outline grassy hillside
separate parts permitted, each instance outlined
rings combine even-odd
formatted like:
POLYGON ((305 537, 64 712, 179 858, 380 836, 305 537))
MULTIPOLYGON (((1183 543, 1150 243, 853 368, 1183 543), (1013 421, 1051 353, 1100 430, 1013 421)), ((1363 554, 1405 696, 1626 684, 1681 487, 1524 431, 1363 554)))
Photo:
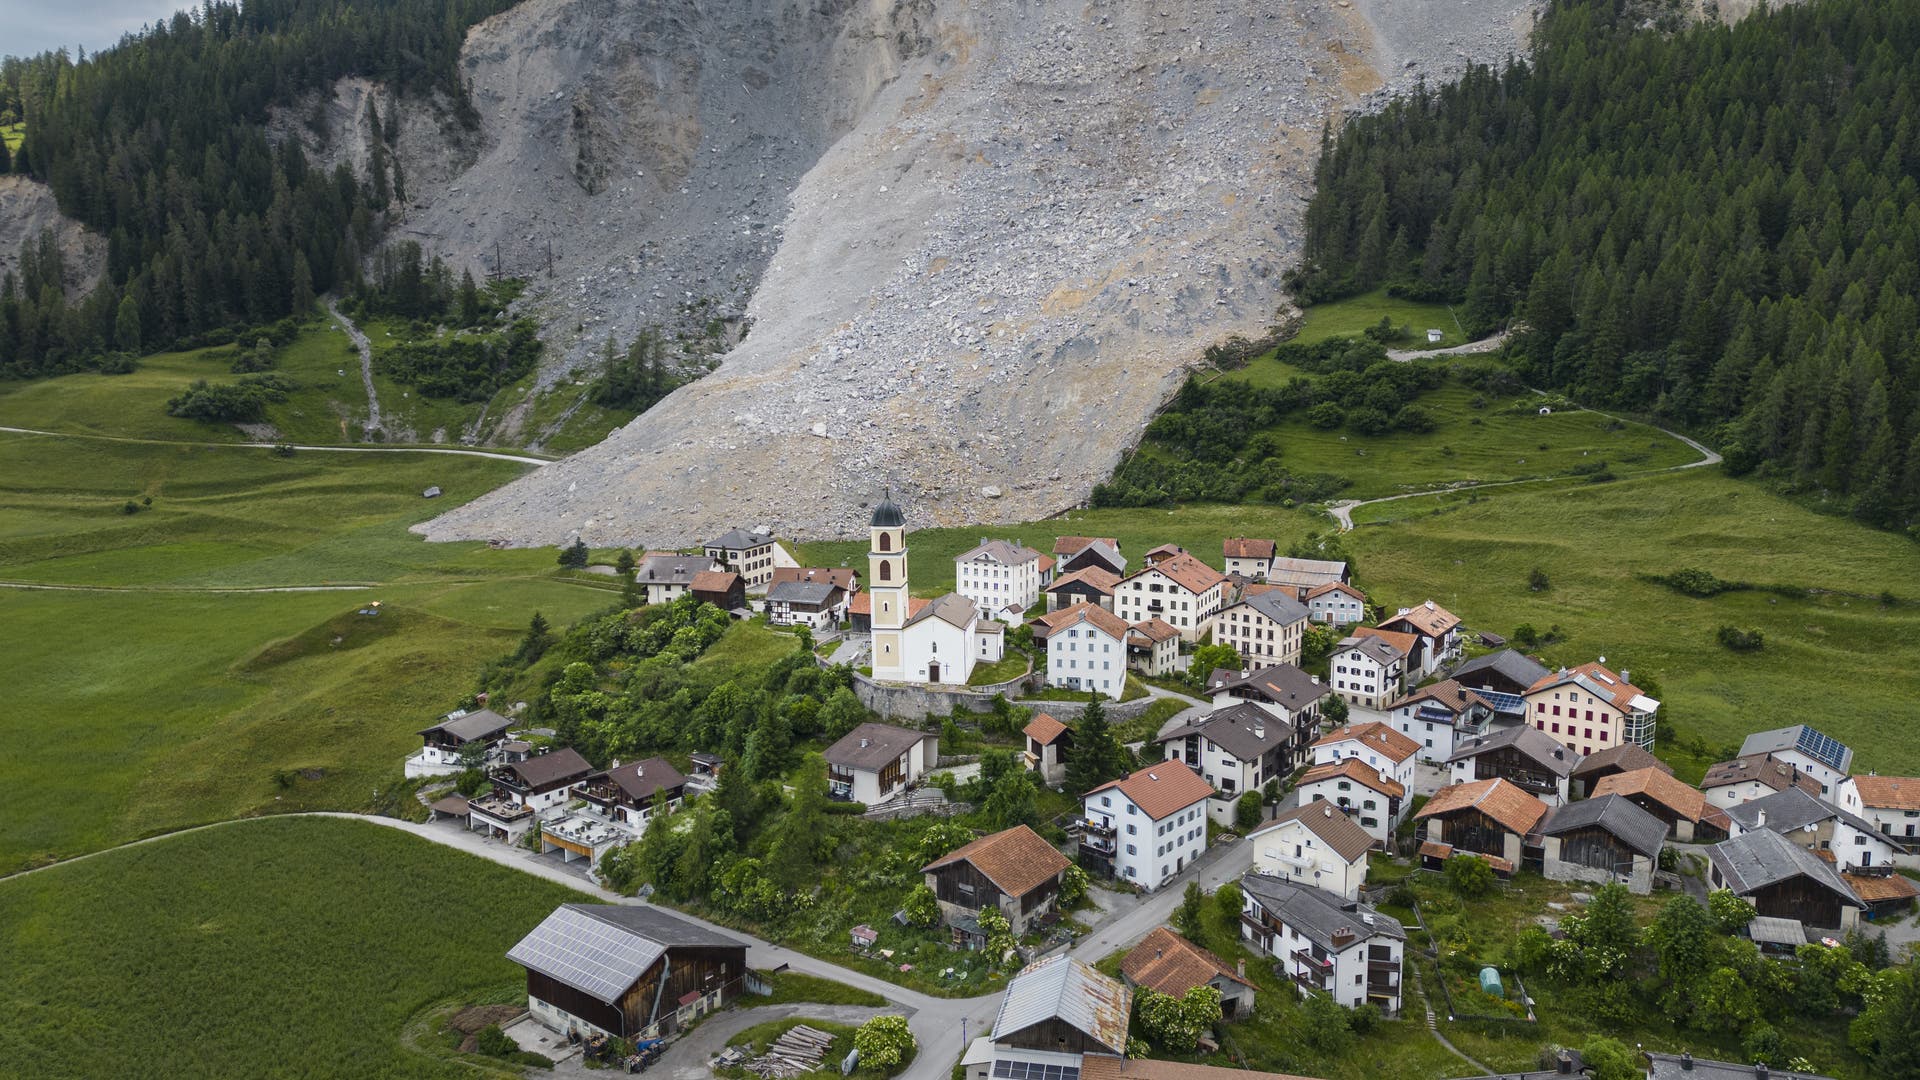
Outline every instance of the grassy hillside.
POLYGON ((586 898, 563 887, 375 825, 337 820, 283 819, 238 824, 113 853, 0 884, 0 998, 9 1002, 10 1021, 0 1033, 0 1058, 8 1075, 56 1078, 130 1075, 429 1078, 474 1076, 473 1068, 402 1043, 403 1028, 431 1004, 502 997, 524 978, 503 953, 558 904, 586 898))
POLYGON ((1313 344, 1336 337, 1356 337, 1386 317, 1395 328, 1404 327, 1410 331, 1410 338, 1391 342, 1394 348, 1428 348, 1426 333, 1430 329, 1441 329, 1445 337, 1433 348, 1445 348, 1464 344, 1469 340, 1452 311, 1445 304, 1414 301, 1389 297, 1384 288, 1367 293, 1308 307, 1298 334, 1288 340, 1298 344, 1313 344))

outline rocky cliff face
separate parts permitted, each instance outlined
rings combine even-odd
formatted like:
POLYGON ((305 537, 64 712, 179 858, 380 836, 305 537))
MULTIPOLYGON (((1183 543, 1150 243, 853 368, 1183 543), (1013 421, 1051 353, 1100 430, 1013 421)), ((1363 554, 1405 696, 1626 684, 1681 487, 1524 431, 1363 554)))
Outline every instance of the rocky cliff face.
POLYGON ((841 535, 860 527, 873 493, 890 483, 924 523, 1039 518, 1082 501, 1210 342, 1264 331, 1285 303, 1277 278, 1293 254, 1322 124, 1392 83, 1517 49, 1532 0, 1465 0, 1439 13, 1431 0, 1222 0, 1164 5, 1081 0, 843 0, 625 4, 607 0, 532 0, 474 29, 462 61, 482 123, 478 134, 410 151, 407 133, 435 130, 432 117, 408 116, 398 143, 412 202, 401 230, 459 258, 529 276, 554 332, 557 379, 613 332, 745 309, 752 331, 712 375, 682 389, 606 442, 420 527, 428 537, 522 543, 683 544, 733 524, 767 525, 791 536, 841 535))
POLYGON ((51 189, 22 175, 0 175, 0 278, 19 272, 23 244, 36 244, 49 232, 63 261, 68 295, 77 298, 93 288, 105 270, 107 245, 104 239, 60 212, 51 189))

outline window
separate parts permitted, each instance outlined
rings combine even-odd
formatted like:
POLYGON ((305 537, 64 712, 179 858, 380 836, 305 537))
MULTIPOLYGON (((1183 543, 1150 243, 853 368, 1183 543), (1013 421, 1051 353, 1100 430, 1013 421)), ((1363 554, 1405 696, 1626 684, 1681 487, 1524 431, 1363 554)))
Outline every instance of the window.
POLYGON ((882 560, 879 565, 878 579, 882 581, 890 581, 890 565, 888 561, 882 560))
POLYGON ((879 541, 878 550, 882 552, 887 552, 891 550, 890 541, 890 535, 883 531, 879 536, 879 541))

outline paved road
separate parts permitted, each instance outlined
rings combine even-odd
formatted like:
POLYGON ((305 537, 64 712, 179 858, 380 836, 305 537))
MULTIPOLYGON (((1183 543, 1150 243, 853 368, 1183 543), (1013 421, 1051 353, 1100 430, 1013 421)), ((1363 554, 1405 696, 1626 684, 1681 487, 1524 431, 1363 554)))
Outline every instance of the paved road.
MULTIPOLYGON (((550 465, 551 459, 499 452, 442 447, 388 447, 291 444, 295 451, 402 454, 411 453, 452 455, 511 461, 536 466, 550 465)), ((167 440, 52 431, 6 426, 0 426, 0 432, 45 437, 90 440, 149 445, 219 448, 272 449, 282 444, 266 442, 199 442, 183 440, 167 440)))

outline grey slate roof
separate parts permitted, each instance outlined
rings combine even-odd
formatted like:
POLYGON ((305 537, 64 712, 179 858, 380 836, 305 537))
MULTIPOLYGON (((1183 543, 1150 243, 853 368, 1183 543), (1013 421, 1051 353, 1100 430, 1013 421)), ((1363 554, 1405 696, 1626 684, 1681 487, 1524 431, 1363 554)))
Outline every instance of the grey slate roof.
POLYGON ((1084 962, 1063 953, 1040 960, 1023 969, 1009 981, 990 1035, 995 1041, 1056 1018, 1119 1055, 1125 1053, 1132 993, 1122 982, 1097 972, 1084 962))
POLYGON ((956 562, 972 561, 983 555, 998 563, 1011 566, 1038 559, 1041 554, 1030 548, 1000 539, 982 540, 980 544, 956 557, 956 562))
POLYGON ((1609 769, 1616 772, 1629 772, 1644 768, 1653 767, 1672 775, 1674 770, 1665 763, 1658 760, 1651 752, 1636 744, 1624 743, 1588 755, 1574 769, 1574 776, 1587 776, 1609 769))
POLYGON ((655 757, 610 769, 604 775, 616 785, 636 805, 648 805, 658 791, 684 786, 688 778, 665 759, 655 757))
POLYGON ((1709 848, 1706 855, 1736 895, 1746 895, 1765 887, 1798 876, 1807 876, 1855 907, 1865 906, 1839 876, 1835 868, 1804 848, 1768 829, 1747 832, 1709 848))
POLYGON ((855 770, 871 771, 879 769, 896 760, 918 742, 929 737, 928 733, 868 721, 858 726, 827 749, 823 757, 827 763, 855 770))
POLYGON ((1218 745, 1239 760, 1245 762, 1257 761, 1267 752, 1288 742, 1292 735, 1292 726, 1274 716, 1263 708, 1249 701, 1222 708, 1156 738, 1155 742, 1164 742, 1198 733, 1218 745))
MULTIPOLYGON (((1648 1080, 1754 1080, 1756 1072, 1754 1065, 1732 1063, 1695 1058, 1685 1061, 1680 1056, 1646 1051, 1649 1062, 1648 1080)), ((1784 1069, 1770 1074, 1778 1080, 1833 1080, 1829 1077, 1808 1073, 1788 1072, 1784 1069)))
POLYGON ((641 584, 667 584, 690 585, 696 575, 716 568, 713 561, 704 555, 650 555, 643 559, 636 571, 636 580, 641 584))
POLYGON ((746 944, 648 906, 566 904, 557 909, 507 953, 507 958, 609 1004, 613 1003, 672 947, 737 947, 744 950, 746 944))
POLYGON ((1851 748, 1806 725, 1802 724, 1750 734, 1742 743, 1740 756, 1758 753, 1779 753, 1790 750, 1797 750, 1844 774, 1849 772, 1853 754, 1851 748))
POLYGON ((484 708, 470 712, 463 716, 445 721, 417 733, 423 735, 439 730, 462 743, 503 734, 511 723, 507 718, 489 709, 484 708))
POLYGON ((1567 778, 1579 763, 1581 757, 1547 734, 1527 725, 1501 728, 1487 735, 1471 737, 1457 742, 1455 752, 1448 759, 1449 763, 1465 760, 1510 746, 1559 778, 1567 778))
POLYGON ((1308 619, 1310 614, 1306 607, 1281 591, 1271 590, 1247 596, 1243 603, 1284 627, 1308 619))
POLYGON ((1551 810, 1539 829, 1541 835, 1556 836, 1578 829, 1596 825, 1615 836, 1633 850, 1656 861, 1668 831, 1666 824, 1625 797, 1610 794, 1559 806, 1551 810))
POLYGON ((1450 676, 1457 681, 1464 681, 1474 673, 1491 670, 1524 688, 1529 687, 1552 674, 1550 670, 1519 651, 1511 649, 1502 649, 1466 661, 1455 668, 1450 676))
POLYGON ((958 628, 965 629, 977 616, 977 608, 972 600, 957 593, 949 593, 929 603, 908 619, 904 625, 909 626, 929 618, 938 618, 958 628))
POLYGON ((1248 842, 1273 829, 1297 821, 1327 844, 1348 863, 1354 862, 1374 846, 1374 839, 1344 811, 1325 799, 1317 799, 1279 814, 1247 836, 1248 842))
POLYGON ((1279 664, 1253 670, 1244 676, 1229 669, 1218 669, 1209 676, 1208 687, 1209 693, 1244 692, 1282 706, 1292 713, 1309 707, 1331 692, 1327 685, 1315 681, 1311 675, 1292 664, 1279 664))
POLYGON ((1861 832, 1879 835, 1877 827, 1863 818, 1817 799, 1801 788, 1793 787, 1758 799, 1726 808, 1726 813, 1745 830, 1765 829, 1784 834, 1837 817, 1861 832), (1765 817, 1764 826, 1760 820, 1762 813, 1765 817))
POLYGON ((772 534, 760 533, 736 528, 730 530, 718 538, 706 543, 704 547, 743 551, 773 543, 772 534))
POLYGON ((1291 929, 1331 952, 1340 952, 1373 938, 1385 938, 1405 941, 1406 934, 1402 924, 1367 904, 1347 900, 1335 893, 1248 871, 1239 882, 1244 893, 1256 899, 1262 907, 1291 929), (1350 930, 1356 935, 1353 940, 1337 948, 1333 943, 1333 935, 1340 930, 1350 930))
POLYGON ((772 586, 767 593, 767 601, 819 607, 827 603, 839 587, 829 582, 784 581, 772 586))
POLYGON ((501 769, 515 774, 526 787, 538 789, 569 778, 584 778, 593 771, 591 764, 575 750, 567 747, 532 757, 520 762, 503 765, 501 769))

